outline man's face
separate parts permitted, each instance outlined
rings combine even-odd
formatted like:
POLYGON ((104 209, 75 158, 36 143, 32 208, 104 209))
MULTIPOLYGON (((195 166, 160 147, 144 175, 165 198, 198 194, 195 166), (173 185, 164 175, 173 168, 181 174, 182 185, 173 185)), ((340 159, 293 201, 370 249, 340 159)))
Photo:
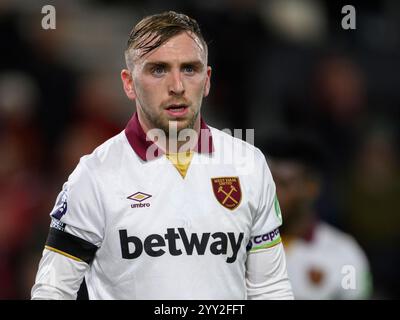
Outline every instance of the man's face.
POLYGON ((319 186, 317 181, 306 174, 305 169, 302 165, 291 161, 281 160, 270 160, 270 167, 277 189, 277 196, 278 196, 284 220, 289 221, 296 220, 301 215, 307 212, 310 208, 318 195, 318 190, 319 186))
MULTIPOLYGON (((134 67, 131 73, 127 70, 123 70, 121 74, 126 94, 130 99, 135 100, 139 119, 145 131, 158 127, 168 133, 169 123, 175 120, 178 131, 187 128, 199 128, 199 114, 203 96, 208 96, 210 85, 211 68, 207 66, 207 59, 205 51, 201 43, 196 36, 191 37, 185 32, 170 39, 161 46, 142 57, 134 57, 134 67)), ((139 56, 140 51, 133 54, 139 56)))

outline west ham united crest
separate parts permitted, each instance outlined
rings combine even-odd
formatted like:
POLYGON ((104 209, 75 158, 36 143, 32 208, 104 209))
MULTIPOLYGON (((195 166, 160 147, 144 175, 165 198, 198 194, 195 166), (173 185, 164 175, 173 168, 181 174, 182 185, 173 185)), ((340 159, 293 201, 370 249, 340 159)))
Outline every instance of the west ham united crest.
POLYGON ((314 267, 313 267, 308 270, 308 276, 309 280, 314 286, 318 286, 322 284, 325 275, 322 269, 314 267))
POLYGON ((239 205, 241 201, 242 196, 239 179, 238 177, 219 177, 217 178, 212 178, 211 180, 214 194, 219 203, 228 209, 232 210, 236 209, 239 205))

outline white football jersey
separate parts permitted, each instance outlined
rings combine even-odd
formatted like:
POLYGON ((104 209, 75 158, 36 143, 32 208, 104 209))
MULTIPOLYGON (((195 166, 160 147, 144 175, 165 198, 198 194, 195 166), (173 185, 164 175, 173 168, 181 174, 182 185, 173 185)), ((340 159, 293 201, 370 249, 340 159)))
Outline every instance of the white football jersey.
POLYGON ((368 262, 366 257, 363 251, 352 237, 323 222, 318 222, 313 227, 305 239, 290 240, 287 242, 283 239, 285 244, 288 274, 292 285, 293 293, 296 299, 315 299, 319 300, 332 299, 364 299, 368 298, 371 292, 371 285, 368 262))
POLYGON ((246 299, 245 266, 248 251, 271 247, 280 242, 278 227, 282 222, 274 183, 263 154, 255 147, 218 130, 207 126, 202 119, 200 137, 185 178, 158 148, 150 155, 145 153, 153 144, 146 137, 135 114, 127 125, 126 129, 97 148, 92 154, 82 157, 77 167, 63 186, 51 215, 52 221, 46 249, 89 265, 85 277, 90 299, 246 299))

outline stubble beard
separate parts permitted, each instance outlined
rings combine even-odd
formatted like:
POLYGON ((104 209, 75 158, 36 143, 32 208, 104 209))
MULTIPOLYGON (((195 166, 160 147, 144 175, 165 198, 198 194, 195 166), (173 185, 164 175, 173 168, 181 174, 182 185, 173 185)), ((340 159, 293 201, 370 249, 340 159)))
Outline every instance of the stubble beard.
POLYGON ((160 129, 164 132, 167 139, 173 138, 177 138, 177 137, 182 130, 189 129, 194 129, 195 124, 200 112, 200 108, 196 111, 185 126, 180 128, 176 130, 169 130, 172 129, 177 128, 178 121, 163 119, 162 120, 160 116, 156 116, 150 113, 145 108, 141 108, 144 114, 147 119, 152 125, 155 128, 160 129))

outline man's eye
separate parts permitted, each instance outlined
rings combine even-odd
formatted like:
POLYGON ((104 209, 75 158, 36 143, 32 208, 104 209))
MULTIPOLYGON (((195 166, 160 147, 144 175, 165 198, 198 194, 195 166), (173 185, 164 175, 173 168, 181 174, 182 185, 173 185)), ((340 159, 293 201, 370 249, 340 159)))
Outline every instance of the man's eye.
POLYGON ((163 75, 165 72, 165 68, 162 66, 157 66, 152 69, 152 73, 157 76, 163 75))
POLYGON ((194 70, 193 66, 185 66, 183 69, 185 73, 189 73, 190 74, 194 73, 195 70, 194 70))

